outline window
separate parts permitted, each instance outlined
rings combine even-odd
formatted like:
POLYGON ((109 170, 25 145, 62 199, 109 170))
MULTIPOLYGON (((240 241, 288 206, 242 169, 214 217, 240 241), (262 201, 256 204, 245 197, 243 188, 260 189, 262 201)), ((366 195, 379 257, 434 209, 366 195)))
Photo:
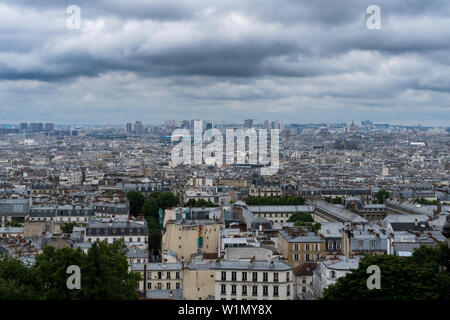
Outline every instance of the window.
POLYGON ((170 279, 171 277, 171 272, 167 272, 166 275, 166 279, 170 279))
POLYGON ((176 275, 176 279, 180 279, 180 274, 177 270, 176 275))
POLYGON ((247 281, 247 272, 242 272, 242 281, 247 281))
POLYGON ((222 271, 221 274, 221 279, 222 281, 226 281, 226 272, 222 271))
POLYGON ((263 296, 268 296, 268 286, 264 285, 266 286, 263 286, 263 296))
POLYGON ((334 242, 330 241, 328 243, 328 249, 331 249, 329 250, 333 249, 333 243, 334 242))
POLYGON ((358 240, 358 245, 361 249, 364 245, 364 241, 362 240, 358 240))
POLYGON ((298 244, 295 244, 294 246, 294 250, 297 251, 298 251, 299 247, 298 249, 298 244))
POLYGON ((341 249, 341 241, 337 241, 336 244, 336 249, 341 249))
POLYGON ((158 272, 158 279, 162 279, 162 272, 158 272))
POLYGON ((248 286, 244 285, 242 287, 242 295, 245 296, 247 295, 247 287, 248 286))
POLYGON ((147 289, 150 290, 151 290, 151 282, 148 282, 147 285, 147 289))
POLYGON ((310 244, 305 244, 305 250, 308 251, 310 250, 310 244))
POLYGON ((226 285, 221 285, 221 294, 226 294, 226 285))
POLYGON ((302 283, 305 284, 306 284, 306 277, 302 277, 302 283))
POLYGON ((161 283, 157 283, 157 289, 160 290, 162 289, 162 284, 161 283))
POLYGON ((279 295, 278 290, 278 286, 274 286, 273 289, 273 296, 278 296, 279 295))
POLYGON ((269 273, 265 272, 263 274, 263 282, 267 282, 268 280, 268 274, 269 273))
POLYGON ((151 272, 148 272, 148 279, 151 279, 151 272))
POLYGON ((252 294, 253 296, 257 296, 257 295, 258 289, 257 291, 258 287, 257 286, 253 286, 252 289, 252 294))
POLYGON ((330 273, 330 277, 332 278, 336 278, 334 277, 336 276, 335 271, 331 271, 330 273))
POLYGON ((305 256, 305 260, 308 261, 312 260, 310 258, 310 254, 306 254, 305 256))
POLYGON ((290 281, 290 273, 288 272, 286 272, 286 281, 290 281))
POLYGON ((253 272, 252 275, 254 283, 255 282, 259 281, 258 280, 258 276, 257 272, 253 272))
POLYGON ((132 242, 132 238, 129 238, 129 242, 132 242))
POLYGON ((315 244, 315 251, 319 251, 320 249, 319 248, 319 244, 315 244))
POLYGON ((300 255, 296 254, 295 253, 294 258, 295 261, 299 261, 299 256, 300 255))
POLYGON ((279 278, 278 277, 278 273, 274 273, 274 280, 272 281, 276 282, 280 281, 278 280, 279 278))
POLYGON ((290 296, 290 285, 288 285, 287 288, 287 296, 290 296))
POLYGON ((370 240, 370 243, 371 247, 375 247, 376 245, 376 240, 370 240))
POLYGON ((231 293, 232 295, 236 295, 236 285, 232 285, 231 288, 231 293))
POLYGON ((236 272, 232 272, 232 281, 236 281, 236 272))
POLYGON ((166 285, 167 289, 168 290, 172 289, 170 287, 170 282, 169 281, 166 285))
POLYGON ((180 282, 176 282, 176 289, 180 289, 180 282))

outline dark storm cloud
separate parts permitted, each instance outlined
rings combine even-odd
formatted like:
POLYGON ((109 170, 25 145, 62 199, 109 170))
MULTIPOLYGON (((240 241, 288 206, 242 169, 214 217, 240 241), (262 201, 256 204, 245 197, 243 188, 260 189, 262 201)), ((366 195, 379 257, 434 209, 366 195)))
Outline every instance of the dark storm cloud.
POLYGON ((392 105, 401 114, 408 105, 410 112, 420 118, 419 104, 436 106, 435 118, 449 120, 448 108, 450 51, 450 4, 443 0, 406 0, 396 1, 348 0, 344 1, 326 0, 307 1, 291 0, 218 0, 214 1, 186 0, 121 1, 117 0, 62 1, 54 0, 5 0, 0 6, 0 82, 5 84, 0 91, 0 115, 5 116, 4 110, 21 107, 25 100, 30 107, 37 106, 49 114, 70 95, 76 100, 73 104, 85 112, 110 108, 113 119, 123 119, 119 113, 121 100, 127 98, 127 104, 152 108, 171 105, 182 114, 190 113, 185 110, 205 110, 204 106, 217 105, 210 108, 212 115, 225 108, 231 114, 244 110, 250 115, 261 117, 272 115, 266 100, 284 112, 289 120, 299 109, 311 108, 321 114, 324 107, 328 108, 330 117, 342 116, 342 108, 357 106, 369 116, 376 106, 392 105), (366 26, 366 8, 373 3, 381 7, 382 30, 368 30, 366 26), (66 7, 74 4, 81 8, 81 30, 68 30, 66 26, 66 7), (30 96, 17 97, 14 93, 15 86, 22 86, 29 82, 30 96), (446 116, 437 115, 443 110, 447 110, 446 116))

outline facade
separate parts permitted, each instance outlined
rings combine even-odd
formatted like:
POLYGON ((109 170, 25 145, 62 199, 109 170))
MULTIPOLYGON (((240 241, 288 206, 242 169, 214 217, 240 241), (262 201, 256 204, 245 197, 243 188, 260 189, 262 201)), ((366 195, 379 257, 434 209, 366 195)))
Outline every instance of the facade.
POLYGON ((286 228, 278 232, 278 249, 283 256, 283 258, 287 260, 292 267, 296 267, 303 262, 310 262, 317 261, 326 255, 325 240, 313 232, 310 232, 298 227, 286 228))
POLYGON ((301 296, 312 295, 314 294, 312 285, 313 281, 313 275, 314 271, 317 267, 317 262, 310 262, 306 263, 303 263, 294 268, 293 271, 295 281, 294 282, 296 296, 301 296))
POLYGON ((182 290, 183 272, 181 263, 177 262, 173 263, 161 263, 131 264, 131 271, 136 271, 141 273, 142 279, 137 285, 137 290, 142 292, 146 291, 177 290, 182 290))
POLYGON ((260 217, 275 223, 283 223, 287 222, 293 213, 297 212, 301 212, 314 213, 314 207, 309 205, 266 205, 254 206, 250 205, 246 207, 257 217, 260 217))
POLYGON ((360 257, 348 258, 342 256, 338 258, 340 259, 328 260, 318 262, 317 267, 313 273, 313 280, 312 287, 315 297, 318 298, 322 296, 325 289, 330 285, 336 283, 337 279, 344 276, 352 270, 358 268, 360 257))
POLYGON ((178 260, 187 262, 191 262, 191 255, 199 253, 217 253, 218 249, 218 240, 220 229, 224 227, 223 224, 214 220, 208 220, 188 220, 168 221, 165 226, 165 230, 162 239, 162 250, 172 250, 176 255, 178 260))
POLYGON ((84 242, 94 242, 105 241, 110 244, 119 239, 123 239, 127 243, 139 243, 146 244, 148 241, 148 230, 145 219, 142 223, 137 223, 133 221, 121 221, 109 219, 92 219, 86 227, 84 237, 84 242))
POLYGON ((215 278, 215 300, 292 300, 294 297, 294 285, 292 269, 286 262, 276 260, 266 261, 252 261, 248 262, 242 261, 227 261, 223 260, 217 263, 215 278))

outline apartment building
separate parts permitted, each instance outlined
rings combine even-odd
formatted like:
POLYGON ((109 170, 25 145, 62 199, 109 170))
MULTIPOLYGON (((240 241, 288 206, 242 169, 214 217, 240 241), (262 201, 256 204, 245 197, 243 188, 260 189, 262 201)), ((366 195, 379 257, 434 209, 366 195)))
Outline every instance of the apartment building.
POLYGON ((94 242, 105 241, 110 244, 120 239, 124 239, 125 242, 132 243, 140 243, 144 244, 148 242, 148 228, 145 220, 141 223, 133 221, 122 221, 110 219, 91 219, 85 230, 84 238, 84 242, 94 242))
POLYGON ((295 294, 294 289, 293 275, 291 266, 285 262, 277 260, 265 261, 228 261, 222 260, 216 264, 215 285, 215 300, 292 300, 295 294))
POLYGON ((220 229, 224 227, 223 224, 215 220, 204 219, 206 220, 186 220, 168 221, 165 226, 165 231, 162 238, 162 250, 172 250, 176 255, 178 260, 187 262, 191 262, 191 255, 199 253, 218 253, 218 241, 220 229))
POLYGON ((314 232, 310 232, 300 227, 295 227, 291 228, 286 228, 278 232, 278 249, 283 256, 293 268, 297 267, 300 263, 307 262, 317 261, 321 258, 326 256, 325 240, 314 232))
POLYGON ((147 291, 176 290, 182 290, 183 274, 182 264, 178 262, 170 263, 163 263, 137 263, 131 265, 131 271, 141 272, 142 280, 137 283, 137 290, 142 292, 147 291))

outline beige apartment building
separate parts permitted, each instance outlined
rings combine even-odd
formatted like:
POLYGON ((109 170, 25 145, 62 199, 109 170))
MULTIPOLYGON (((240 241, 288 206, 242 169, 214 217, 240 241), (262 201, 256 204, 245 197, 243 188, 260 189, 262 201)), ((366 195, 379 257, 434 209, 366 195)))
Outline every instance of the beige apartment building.
POLYGON ((202 253, 218 253, 218 248, 219 230, 225 226, 215 220, 184 220, 180 221, 168 221, 165 226, 165 231, 162 238, 162 251, 170 250, 175 253, 178 260, 186 262, 190 262, 193 254, 202 253))

